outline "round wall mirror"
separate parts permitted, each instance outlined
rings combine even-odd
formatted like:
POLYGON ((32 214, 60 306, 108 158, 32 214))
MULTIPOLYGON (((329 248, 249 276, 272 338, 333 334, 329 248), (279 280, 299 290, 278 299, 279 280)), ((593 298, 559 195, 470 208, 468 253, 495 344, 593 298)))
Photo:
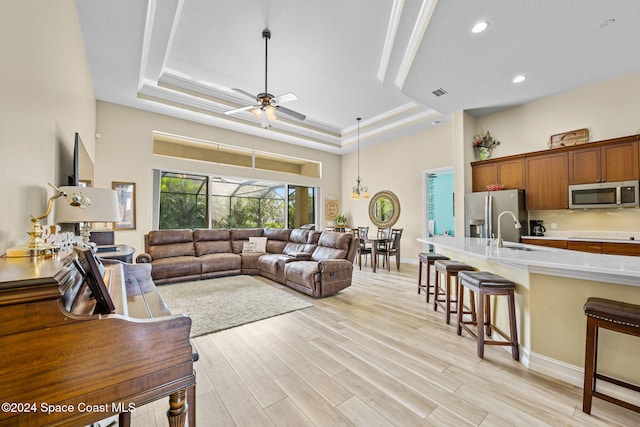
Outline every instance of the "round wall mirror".
POLYGON ((377 193, 371 198, 369 205, 369 215, 373 224, 379 228, 387 228, 393 226, 398 220, 400 213, 400 204, 396 195, 390 191, 385 190, 377 193))

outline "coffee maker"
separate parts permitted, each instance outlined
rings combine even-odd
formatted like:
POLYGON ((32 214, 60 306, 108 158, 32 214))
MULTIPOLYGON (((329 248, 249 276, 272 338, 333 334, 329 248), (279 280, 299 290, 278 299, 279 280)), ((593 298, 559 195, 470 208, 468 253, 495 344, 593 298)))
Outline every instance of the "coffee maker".
POLYGON ((546 232, 546 228, 542 225, 543 221, 544 220, 530 220, 530 231, 532 236, 544 236, 544 232, 546 232))

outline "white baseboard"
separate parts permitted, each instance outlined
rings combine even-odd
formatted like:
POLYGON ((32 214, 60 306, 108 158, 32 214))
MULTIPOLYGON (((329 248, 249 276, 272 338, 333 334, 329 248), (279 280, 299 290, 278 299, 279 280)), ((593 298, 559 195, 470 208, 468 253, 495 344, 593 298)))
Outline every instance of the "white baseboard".
MULTIPOLYGON (((521 360, 523 364, 533 371, 543 374, 562 381, 582 389, 584 381, 584 369, 580 367, 560 361, 524 349, 520 354, 527 353, 527 364, 523 363, 525 358, 521 356, 521 360)), ((635 405, 640 406, 640 393, 602 381, 597 381, 597 390, 602 393, 612 396, 635 405)))

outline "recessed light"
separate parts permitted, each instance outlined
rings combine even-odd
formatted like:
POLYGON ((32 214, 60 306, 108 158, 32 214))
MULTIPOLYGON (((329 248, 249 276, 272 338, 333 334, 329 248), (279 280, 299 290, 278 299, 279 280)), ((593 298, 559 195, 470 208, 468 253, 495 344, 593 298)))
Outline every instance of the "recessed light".
POLYGON ((513 78, 513 83, 520 83, 524 81, 527 77, 524 75, 517 75, 517 76, 513 78))
POLYGON ((441 121, 437 120, 436 120, 431 123, 434 125, 438 125, 442 123, 441 121))
POLYGON ((482 21, 477 23, 473 26, 472 31, 474 33, 479 33, 487 29, 489 23, 485 21, 482 21))

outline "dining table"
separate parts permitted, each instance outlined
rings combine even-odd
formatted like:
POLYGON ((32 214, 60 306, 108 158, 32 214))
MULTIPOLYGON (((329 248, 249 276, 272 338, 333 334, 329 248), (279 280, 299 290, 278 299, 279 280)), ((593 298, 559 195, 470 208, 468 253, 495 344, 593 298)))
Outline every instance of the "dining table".
POLYGON ((371 243, 371 260, 372 270, 375 274, 377 265, 377 249, 380 243, 388 243, 391 239, 387 237, 378 237, 374 238, 367 237, 363 239, 365 243, 371 243))

